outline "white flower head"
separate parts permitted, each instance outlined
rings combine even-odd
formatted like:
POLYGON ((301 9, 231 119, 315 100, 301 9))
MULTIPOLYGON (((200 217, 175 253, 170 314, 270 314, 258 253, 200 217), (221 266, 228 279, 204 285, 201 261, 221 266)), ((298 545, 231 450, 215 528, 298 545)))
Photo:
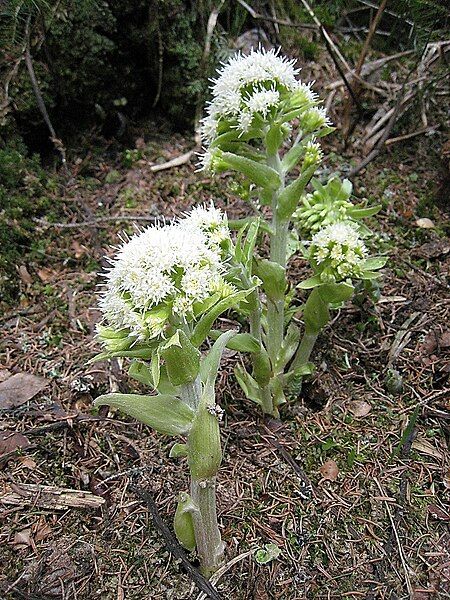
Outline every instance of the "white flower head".
POLYGON ((354 276, 359 274, 362 262, 367 255, 367 249, 359 234, 357 227, 353 222, 347 221, 341 221, 327 226, 318 231, 312 238, 310 252, 310 256, 318 266, 319 270, 327 279, 337 281, 354 276))
POLYGON ((311 90, 311 84, 305 84, 298 80, 299 69, 295 69, 295 60, 280 55, 279 50, 273 49, 268 51, 262 49, 252 50, 249 55, 235 54, 218 70, 217 77, 212 80, 212 100, 208 103, 205 116, 201 123, 200 134, 206 147, 204 155, 200 160, 200 169, 214 170, 214 161, 210 151, 210 145, 217 138, 218 133, 236 129, 239 137, 251 132, 258 136, 258 132, 263 130, 263 124, 286 114, 291 115, 291 121, 296 113, 306 114, 309 122, 318 124, 318 129, 328 122, 322 108, 309 114, 308 110, 316 107, 318 103, 317 95, 311 90))
POLYGON ((184 320, 191 320, 193 304, 204 300, 215 292, 218 284, 222 279, 223 267, 221 242, 230 237, 225 215, 212 205, 196 208, 183 219, 174 224, 147 228, 125 241, 111 261, 111 267, 106 274, 105 288, 100 297, 99 305, 108 326, 115 330, 128 330, 130 335, 143 339, 160 336, 171 313, 184 320))
POLYGON ((245 101, 246 106, 247 106, 250 113, 261 113, 265 117, 271 107, 275 106, 279 103, 280 95, 278 91, 274 89, 268 89, 270 90, 262 89, 264 90, 259 90, 248 96, 248 97, 245 101))

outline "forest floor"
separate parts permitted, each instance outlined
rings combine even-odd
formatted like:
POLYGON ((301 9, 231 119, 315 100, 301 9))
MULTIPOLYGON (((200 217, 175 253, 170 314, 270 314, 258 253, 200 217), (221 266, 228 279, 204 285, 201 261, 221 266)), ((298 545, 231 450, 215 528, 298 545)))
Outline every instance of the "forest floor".
MULTIPOLYGON (((429 160, 429 140, 420 137, 402 148, 394 146, 355 179, 355 195, 383 205, 382 213, 371 221, 390 260, 384 270, 381 299, 375 306, 365 299, 344 306, 321 336, 313 357, 317 370, 311 381, 282 410, 282 423, 265 422, 247 402, 232 377, 237 354, 227 351, 218 385, 218 397, 226 412, 222 428, 224 459, 218 482, 218 505, 227 561, 236 559, 216 585, 221 599, 412 598, 419 600, 450 598, 449 469, 450 249, 447 216, 433 202, 440 175, 438 166, 429 160), (262 566, 255 561, 254 551, 271 542, 282 550, 278 558, 262 566), (432 219, 429 229, 418 218, 432 219)), ((102 392, 136 389, 117 361, 87 364, 100 348, 94 336, 99 314, 95 308, 98 274, 121 231, 133 232, 133 217, 174 217, 198 203, 212 200, 233 218, 250 213, 248 205, 230 192, 230 175, 215 179, 196 172, 193 163, 154 174, 150 165, 178 156, 193 146, 191 139, 143 134, 132 151, 119 153, 114 146, 69 163, 70 174, 53 192, 55 210, 36 223, 34 251, 17 268, 20 285, 19 299, 0 316, 3 340, 0 368, 0 479, 0 589, 3 598, 139 600, 199 598, 199 593, 178 562, 171 557, 142 500, 130 489, 135 485, 150 490, 163 518, 170 526, 178 493, 188 486, 184 459, 169 459, 171 440, 115 412, 92 414, 92 400, 102 392), (24 499, 29 485, 36 485, 41 492, 24 499), (42 485, 59 487, 53 495, 45 494, 42 485), (79 495, 61 493, 68 488, 86 492, 79 495)), ((293 280, 308 273, 305 262, 296 258, 289 274, 293 280)), ((326 168, 340 168, 337 147, 326 168)))

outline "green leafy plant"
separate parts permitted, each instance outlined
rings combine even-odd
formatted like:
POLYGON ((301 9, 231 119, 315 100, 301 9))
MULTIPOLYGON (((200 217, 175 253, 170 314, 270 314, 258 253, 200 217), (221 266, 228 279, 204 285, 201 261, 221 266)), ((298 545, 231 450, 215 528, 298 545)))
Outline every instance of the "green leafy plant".
POLYGON ((216 477, 222 458, 219 423, 223 411, 215 402, 215 382, 223 350, 227 346, 250 351, 259 345, 249 334, 239 334, 235 331, 211 332, 212 325, 220 314, 245 302, 254 290, 254 284, 236 286, 229 282, 225 259, 229 254, 231 242, 225 216, 212 206, 196 208, 184 219, 175 224, 148 228, 124 243, 113 260, 100 301, 105 322, 97 331, 105 349, 96 359, 119 357, 131 359, 129 375, 156 392, 152 395, 111 393, 95 399, 95 406, 110 405, 148 425, 161 434, 184 438, 173 446, 170 457, 186 456, 190 474, 190 490, 180 495, 174 521, 175 532, 180 542, 189 550, 197 550, 203 572, 208 576, 221 564, 224 548, 217 522, 216 505, 216 477), (208 353, 202 355, 200 348, 209 337, 216 338, 208 353))
POLYGON ((352 188, 350 181, 332 177, 325 186, 313 177, 322 160, 322 152, 317 140, 334 131, 311 86, 299 82, 292 62, 272 51, 253 51, 247 56, 235 55, 222 67, 212 85, 212 96, 201 129, 205 150, 201 158, 201 168, 214 172, 235 171, 246 178, 242 193, 257 214, 237 225, 239 232, 232 260, 237 279, 245 283, 256 275, 260 282, 259 290, 250 294, 245 311, 250 323, 250 333, 259 343, 258 351, 252 353, 252 372, 239 365, 235 371, 237 379, 247 397, 261 406, 265 413, 278 417, 280 405, 284 403, 286 388, 312 372, 313 366, 309 361, 317 336, 330 320, 330 310, 339 307, 353 296, 355 282, 376 279, 386 259, 381 257, 369 258, 364 239, 370 235, 369 229, 360 222, 362 218, 375 214, 380 207, 355 206, 350 200, 352 188), (299 251, 309 263, 314 275, 296 286, 308 294, 306 302, 299 307, 295 291, 285 277, 289 258, 299 251), (258 251, 262 237, 268 238, 269 257, 261 256, 258 251), (303 332, 293 318, 301 313, 304 324, 303 332), (313 189, 307 193, 309 183, 313 189))

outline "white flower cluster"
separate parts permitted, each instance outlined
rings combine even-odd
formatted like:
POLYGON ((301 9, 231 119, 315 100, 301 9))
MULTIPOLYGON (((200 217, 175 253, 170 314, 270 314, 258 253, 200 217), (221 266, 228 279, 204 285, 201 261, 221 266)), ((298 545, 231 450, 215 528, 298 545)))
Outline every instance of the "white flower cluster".
POLYGON ((324 281, 341 281, 344 279, 358 276, 361 272, 361 266, 367 255, 367 249, 358 232, 356 225, 351 222, 346 222, 342 221, 328 225, 322 229, 312 237, 310 252, 311 259, 318 265, 318 269, 324 281))
POLYGON ((102 293, 99 304, 108 326, 117 331, 128 330, 129 334, 142 339, 155 337, 161 334, 171 314, 185 321, 191 319, 194 304, 204 300, 217 291, 229 290, 222 278, 223 269, 221 244, 229 237, 226 216, 211 205, 207 207, 198 207, 177 223, 146 228, 125 242, 111 261, 111 267, 106 276, 105 289, 102 293))
MULTIPOLYGON (((273 49, 269 51, 262 50, 252 50, 249 55, 245 56, 239 53, 229 59, 218 72, 218 77, 213 81, 212 90, 213 99, 207 107, 207 115, 202 121, 201 134, 204 141, 207 145, 216 137, 219 123, 222 119, 234 122, 233 126, 242 134, 248 132, 256 115, 266 119, 272 109, 278 107, 283 97, 294 92, 303 94, 305 102, 314 105, 318 99, 309 86, 297 80, 299 70, 294 68, 295 61, 279 55, 278 50, 273 49)), ((208 160, 206 156, 204 162, 208 160)))

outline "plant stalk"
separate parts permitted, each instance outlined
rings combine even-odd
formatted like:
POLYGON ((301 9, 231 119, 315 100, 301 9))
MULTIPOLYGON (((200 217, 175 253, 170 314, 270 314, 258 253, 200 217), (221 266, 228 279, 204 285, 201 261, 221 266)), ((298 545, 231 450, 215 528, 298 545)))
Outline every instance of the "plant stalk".
POLYGON ((296 371, 303 367, 308 363, 313 349, 319 334, 319 331, 316 332, 312 331, 309 332, 307 330, 304 334, 298 349, 292 362, 291 369, 292 371, 296 371))
POLYGON ((224 547, 218 525, 216 505, 216 477, 215 476, 200 480, 191 479, 191 498, 200 511, 193 513, 193 519, 197 550, 200 561, 202 574, 208 577, 213 574, 223 563, 224 547))
POLYGON ((198 510, 192 513, 196 546, 202 572, 207 578, 218 569, 223 562, 224 547, 218 525, 216 505, 216 476, 221 460, 221 449, 219 428, 217 417, 209 413, 208 404, 214 405, 214 399, 205 398, 199 376, 195 381, 181 386, 181 397, 196 413, 193 426, 188 438, 188 462, 190 470, 190 485, 191 497, 198 510))
MULTIPOLYGON (((272 203, 272 234, 270 240, 270 260, 279 264, 284 268, 286 267, 288 230, 289 226, 289 222, 282 220, 278 217, 277 211, 278 199, 279 195, 284 188, 284 175, 278 153, 267 157, 267 164, 278 172, 281 180, 280 188, 273 194, 272 203)), ((267 312, 267 351, 272 364, 275 365, 281 348, 284 336, 284 314, 285 310, 284 295, 282 299, 274 301, 268 299, 267 312)), ((262 407, 265 413, 278 417, 278 408, 274 405, 272 394, 270 394, 270 411, 267 398, 263 399, 263 403, 262 407)), ((274 372, 274 377, 278 374, 274 372)))

